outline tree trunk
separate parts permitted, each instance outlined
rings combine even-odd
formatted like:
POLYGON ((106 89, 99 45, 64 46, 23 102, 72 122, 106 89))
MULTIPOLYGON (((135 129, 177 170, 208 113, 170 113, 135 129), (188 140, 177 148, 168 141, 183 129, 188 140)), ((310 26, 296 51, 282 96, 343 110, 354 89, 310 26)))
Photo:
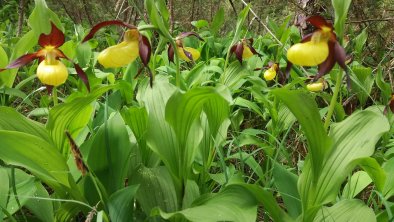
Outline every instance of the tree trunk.
POLYGON ((19 37, 21 35, 22 31, 24 18, 25 10, 25 0, 21 0, 19 1, 18 14, 19 15, 18 19, 17 36, 19 37))

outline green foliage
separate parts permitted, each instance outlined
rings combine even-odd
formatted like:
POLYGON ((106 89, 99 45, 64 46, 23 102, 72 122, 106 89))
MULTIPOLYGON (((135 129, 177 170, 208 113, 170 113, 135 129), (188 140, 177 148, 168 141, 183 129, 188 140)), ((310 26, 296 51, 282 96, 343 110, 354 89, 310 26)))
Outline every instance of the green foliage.
MULTIPOLYGON (((342 80, 343 71, 335 67, 324 79, 325 88, 320 92, 309 92, 304 89, 317 72, 316 67, 294 67, 286 73, 286 50, 302 39, 298 27, 290 25, 294 18, 287 4, 282 12, 272 7, 261 7, 243 4, 234 1, 230 9, 213 0, 210 5, 198 3, 199 8, 187 15, 194 20, 186 27, 175 14, 188 10, 186 1, 181 9, 177 1, 128 1, 116 6, 117 14, 110 17, 121 19, 129 9, 133 10, 124 22, 135 21, 138 32, 149 38, 151 50, 141 50, 148 43, 140 36, 133 40, 140 53, 151 53, 147 68, 138 59, 124 67, 103 68, 98 61, 103 45, 116 45, 125 30, 112 29, 102 32, 87 43, 79 43, 91 29, 85 24, 74 24, 75 17, 64 7, 70 18, 62 17, 55 3, 47 4, 46 0, 34 0, 34 7, 27 7, 28 26, 21 28, 21 37, 14 37, 13 17, 0 26, 0 69, 5 67, 19 57, 35 50, 40 35, 49 33, 51 21, 64 32, 66 39, 61 49, 71 60, 63 60, 70 75, 65 83, 55 87, 50 95, 37 86, 36 74, 37 63, 31 63, 18 69, 3 70, 0 74, 0 221, 186 221, 389 221, 393 219, 394 171, 392 113, 388 105, 393 104, 392 91, 384 59, 375 68, 364 55, 371 42, 371 26, 352 30, 347 18, 354 16, 352 1, 332 0, 328 12, 335 11, 334 25, 336 34, 354 61, 347 63, 351 86, 348 90, 342 80), (197 61, 182 62, 179 50, 174 50, 174 63, 170 61, 167 44, 175 48, 184 46, 196 48, 202 54, 197 61), (82 81, 73 78, 82 71, 72 64, 76 60, 88 78, 91 90, 87 91, 82 81), (263 74, 274 63, 279 64, 275 79, 266 81, 263 74), (247 53, 250 48, 254 55, 239 62, 230 52, 247 53), (194 36, 182 38, 182 33, 193 31, 205 41, 197 41, 194 36), (202 10, 210 11, 211 17, 201 18, 202 10), (279 20, 272 14, 285 15, 279 20), (243 42, 242 48, 234 45, 243 42), (256 32, 258 26, 265 29, 256 32), (351 41, 345 42, 349 34, 351 41)), ((76 8, 83 8, 90 23, 98 17, 88 17, 95 9, 96 1, 72 5, 76 8)), ((0 10, 0 16, 18 5, 16 1, 10 0, 0 10)), ((315 6, 329 4, 310 0, 304 11, 310 11, 315 6)), ((384 57, 391 58, 391 51, 384 57)), ((47 63, 49 54, 45 50, 47 63)))

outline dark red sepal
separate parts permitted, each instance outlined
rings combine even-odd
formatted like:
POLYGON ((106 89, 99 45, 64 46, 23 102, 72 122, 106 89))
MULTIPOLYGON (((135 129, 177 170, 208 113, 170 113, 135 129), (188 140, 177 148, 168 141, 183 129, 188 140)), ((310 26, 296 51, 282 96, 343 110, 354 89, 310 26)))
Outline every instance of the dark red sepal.
POLYGON ((49 85, 45 85, 47 90, 48 94, 51 95, 53 90, 54 86, 49 85))
POLYGON ((327 59, 322 63, 318 65, 318 72, 314 79, 314 81, 316 81, 322 77, 324 75, 331 71, 334 66, 336 62, 335 49, 335 42, 328 42, 329 52, 327 59))
POLYGON ((49 35, 41 34, 39 37, 39 42, 38 40, 39 45, 43 47, 48 46, 52 46, 56 48, 64 44, 65 40, 65 37, 63 32, 57 28, 55 24, 51 22, 51 33, 47 34, 49 35))
POLYGON ((146 67, 147 67, 150 60, 151 54, 151 46, 149 41, 147 37, 142 35, 139 35, 139 53, 141 60, 146 67))
POLYGON ((174 62, 174 49, 172 45, 170 43, 168 47, 168 53, 167 51, 169 62, 174 62))
POLYGON ((74 67, 77 73, 77 74, 79 77, 84 83, 88 91, 89 93, 90 91, 90 86, 87 75, 86 74, 83 70, 78 64, 74 63, 74 67))
POLYGON ((285 71, 285 78, 283 79, 287 80, 290 76, 290 72, 292 68, 293 65, 294 64, 289 61, 287 61, 287 65, 285 71))
POLYGON ((138 28, 134 26, 126 23, 122 21, 118 20, 109 20, 111 21, 106 21, 96 24, 90 31, 87 36, 86 35, 82 42, 82 43, 87 41, 91 39, 95 34, 98 31, 102 28, 108 26, 112 25, 116 25, 128 28, 129 29, 136 29, 138 28))
POLYGON ((6 69, 9 69, 18 68, 27 64, 40 57, 38 54, 39 53, 28 53, 30 54, 26 54, 20 57, 9 64, 7 65, 6 69))
POLYGON ((243 44, 241 43, 237 44, 237 45, 235 49, 235 54, 239 62, 242 64, 242 56, 244 48, 243 44))
POLYGON ((182 49, 187 58, 188 58, 192 61, 194 61, 193 57, 191 53, 187 51, 182 47, 182 49))
POLYGON ((322 16, 316 15, 315 16, 311 16, 306 19, 306 21, 313 25, 314 26, 318 28, 327 27, 333 28, 332 24, 326 21, 322 16))
POLYGON ((259 53, 258 53, 252 45, 250 45, 246 46, 249 47, 249 48, 254 55, 263 56, 259 53))
POLYGON ((4 69, 0 69, 0 72, 7 70, 3 68, 4 69))
POLYGON ((394 114, 394 94, 393 94, 390 100, 389 105, 390 109, 394 114))
POLYGON ((346 70, 347 69, 346 62, 346 53, 344 48, 336 41, 334 47, 335 59, 338 64, 342 67, 342 69, 346 70))
POLYGON ((193 36, 197 37, 199 40, 204 41, 204 39, 196 33, 194 32, 185 32, 181 33, 178 37, 178 39, 182 39, 186 37, 193 36))

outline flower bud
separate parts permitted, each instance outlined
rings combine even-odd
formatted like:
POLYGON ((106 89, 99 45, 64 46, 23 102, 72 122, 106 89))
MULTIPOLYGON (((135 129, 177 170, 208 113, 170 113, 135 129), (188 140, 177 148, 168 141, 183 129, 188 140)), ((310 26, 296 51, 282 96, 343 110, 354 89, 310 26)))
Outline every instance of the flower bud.
POLYGON ((319 92, 323 90, 324 88, 324 83, 323 81, 319 81, 319 82, 312 83, 307 85, 307 90, 311 91, 312 92, 319 92))
POLYGON ((317 42, 309 41, 311 42, 299 43, 298 43, 289 48, 287 52, 287 57, 290 62, 297 65, 304 66, 315 66, 320 64, 324 62, 327 58, 329 54, 329 50, 328 45, 326 41, 317 42))
POLYGON ((274 79, 276 77, 278 66, 277 64, 272 64, 271 67, 264 72, 264 76, 265 80, 269 81, 274 79))
POLYGON ((194 61, 198 60, 200 56, 200 52, 196 49, 189 47, 177 47, 178 53, 181 59, 186 61, 189 62, 192 60, 188 57, 186 55, 184 51, 185 51, 191 54, 193 61, 194 61))
POLYGON ((65 65, 61 62, 57 60, 56 60, 49 62, 47 60, 43 60, 39 65, 37 69, 37 76, 38 78, 43 84, 51 86, 58 86, 62 84, 67 80, 68 76, 68 71, 65 65))

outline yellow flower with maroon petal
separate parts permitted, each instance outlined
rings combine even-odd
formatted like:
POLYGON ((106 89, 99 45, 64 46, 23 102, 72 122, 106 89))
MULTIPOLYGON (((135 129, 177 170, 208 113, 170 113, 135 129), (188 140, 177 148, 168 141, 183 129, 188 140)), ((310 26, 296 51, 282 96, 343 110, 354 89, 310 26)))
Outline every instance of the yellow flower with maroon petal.
MULTIPOLYGON (((33 53, 26 54, 18 58, 12 62, 3 69, 0 70, 0 72, 7 69, 19 68, 29 63, 34 60, 39 59, 40 63, 37 69, 37 76, 40 81, 45 84, 47 88, 49 93, 51 92, 53 87, 58 86, 62 84, 67 80, 68 76, 68 71, 66 67, 59 59, 62 58, 72 61, 58 48, 63 45, 65 41, 65 37, 62 31, 57 28, 52 22, 51 24, 51 32, 47 35, 42 33, 39 37, 38 43, 42 48, 37 51, 33 53)), ((81 69, 79 65, 74 63, 75 69, 78 75, 82 80, 85 84, 88 90, 90 90, 90 88, 87 76, 83 70, 81 69)))
POLYGON ((293 64, 303 66, 318 66, 318 72, 314 79, 317 80, 330 71, 337 62, 344 70, 347 70, 346 63, 346 53, 344 49, 337 40, 332 24, 327 22, 322 16, 313 16, 306 19, 310 23, 317 28, 314 32, 307 35, 298 43, 290 47, 287 52, 288 66, 286 70, 290 71, 290 69, 293 64))
MULTIPOLYGON (((175 40, 176 45, 176 49, 178 53, 180 59, 189 62, 198 60, 200 57, 200 53, 197 49, 190 47, 185 47, 183 44, 183 39, 190 36, 193 36, 197 38, 202 41, 204 41, 197 33, 193 32, 184 32, 177 36, 175 40)), ((172 45, 169 45, 168 52, 168 58, 170 62, 174 62, 174 50, 172 45)))
POLYGON ((250 58, 254 55, 260 55, 254 48, 252 45, 253 45, 253 39, 249 38, 251 39, 243 39, 239 42, 231 47, 230 51, 230 55, 234 53, 240 63, 242 63, 242 60, 245 60, 250 58))

